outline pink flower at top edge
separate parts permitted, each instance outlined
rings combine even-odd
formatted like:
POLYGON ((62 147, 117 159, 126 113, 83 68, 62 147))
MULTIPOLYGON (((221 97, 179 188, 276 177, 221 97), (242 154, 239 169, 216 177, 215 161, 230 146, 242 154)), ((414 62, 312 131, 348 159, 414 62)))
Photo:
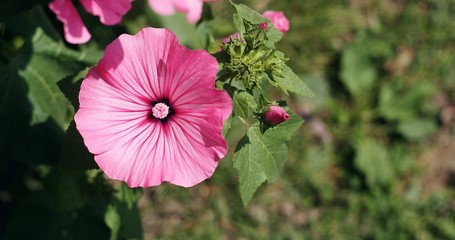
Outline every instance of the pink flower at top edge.
POLYGON ((289 119, 289 114, 282 108, 279 106, 274 105, 270 106, 268 111, 265 113, 265 117, 266 121, 270 123, 271 126, 274 126, 283 122, 289 119))
POLYGON ((94 154, 96 163, 111 178, 126 181, 130 187, 146 187, 158 185, 165 181, 181 186, 189 187, 211 177, 220 159, 225 156, 227 150, 226 143, 221 134, 224 121, 231 115, 232 101, 226 91, 214 89, 218 63, 210 54, 203 50, 190 50, 180 45, 174 34, 167 29, 145 28, 134 36, 123 34, 106 47, 104 56, 97 65, 90 70, 82 83, 79 95, 80 107, 75 116, 76 126, 90 152, 94 154))
POLYGON ((195 23, 199 21, 201 17, 203 4, 205 2, 212 2, 216 0, 148 0, 150 7, 157 13, 164 16, 168 16, 172 15, 177 11, 186 14, 187 20, 190 23, 195 23))
POLYGON ((283 33, 289 31, 289 20, 287 19, 282 11, 275 11, 267 10, 269 11, 265 11, 262 15, 270 20, 276 29, 283 33))
MULTIPOLYGON (((92 37, 83 23, 76 9, 70 0, 54 0, 49 4, 49 8, 56 14, 58 20, 64 24, 64 33, 66 41, 73 44, 79 44, 86 43, 92 37)), ((120 23, 122 18, 131 8, 131 2, 134 0, 117 0, 113 1, 109 0, 80 0, 81 3, 84 9, 91 14, 99 17, 101 22, 106 25, 114 25, 120 23)))

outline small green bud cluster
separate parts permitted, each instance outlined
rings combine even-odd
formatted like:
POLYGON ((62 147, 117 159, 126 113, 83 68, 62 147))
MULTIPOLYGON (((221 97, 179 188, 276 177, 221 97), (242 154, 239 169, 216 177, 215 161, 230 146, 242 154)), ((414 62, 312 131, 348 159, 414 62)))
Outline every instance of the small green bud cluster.
POLYGON ((223 76, 219 79, 227 80, 228 79, 236 79, 242 82, 246 90, 251 90, 256 88, 260 88, 260 84, 265 77, 273 78, 273 76, 282 77, 282 71, 288 59, 284 57, 284 54, 267 46, 267 23, 253 24, 245 21, 245 26, 246 30, 243 36, 243 39, 235 38, 231 38, 230 41, 221 45, 221 52, 217 54, 224 56, 217 59, 222 59, 223 68, 226 69, 223 76))

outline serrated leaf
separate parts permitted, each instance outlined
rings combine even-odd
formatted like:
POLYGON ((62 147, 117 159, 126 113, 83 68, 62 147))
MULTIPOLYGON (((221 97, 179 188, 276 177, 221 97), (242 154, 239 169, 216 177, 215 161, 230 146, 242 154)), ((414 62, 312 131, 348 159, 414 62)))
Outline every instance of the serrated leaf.
POLYGON ((273 76, 273 79, 270 79, 271 83, 272 84, 281 88, 287 95, 289 90, 290 93, 291 92, 298 94, 303 96, 314 97, 314 94, 303 81, 303 80, 292 71, 292 69, 287 66, 285 66, 282 73, 283 77, 273 76))
POLYGON ((242 118, 248 118, 248 117, 257 107, 256 101, 252 95, 246 92, 235 92, 233 98, 233 114, 242 118))
POLYGON ((273 25, 270 20, 264 17, 255 11, 243 4, 237 4, 230 2, 234 9, 233 20, 234 24, 243 37, 246 31, 244 23, 244 20, 246 20, 252 24, 260 24, 266 22, 270 23, 266 35, 268 40, 266 46, 270 48, 275 49, 274 44, 279 41, 282 37, 282 33, 277 30, 273 25))
POLYGON ((274 127, 270 128, 263 134, 262 134, 258 123, 252 125, 248 130, 247 135, 239 143, 233 158, 234 166, 239 173, 239 189, 243 204, 246 206, 249 202, 259 186, 265 181, 272 182, 276 180, 284 165, 287 153, 287 148, 284 142, 290 139, 295 131, 301 124, 303 120, 291 113, 291 118, 287 121, 274 127))
MULTIPOLYGON (((243 147, 239 148, 237 152, 233 155, 234 168, 236 168, 239 173, 239 189, 242 201, 245 207, 249 203, 252 197, 262 183, 268 180, 262 167, 256 158, 251 158, 252 153, 250 148, 252 143, 247 142, 243 147)), ((248 141, 248 139, 245 135, 243 142, 248 141)))
POLYGON ((286 121, 280 124, 268 129, 264 134, 264 137, 269 138, 275 138, 279 139, 283 141, 290 141, 295 132, 301 125, 304 121, 304 120, 292 112, 288 111, 290 116, 290 118, 286 121))
POLYGON ((258 163, 262 168, 269 182, 274 181, 277 177, 282 168, 285 159, 287 154, 287 148, 285 145, 283 140, 278 138, 268 138, 265 133, 264 135, 260 132, 259 124, 251 126, 247 134, 251 144, 250 149, 250 159, 258 163))

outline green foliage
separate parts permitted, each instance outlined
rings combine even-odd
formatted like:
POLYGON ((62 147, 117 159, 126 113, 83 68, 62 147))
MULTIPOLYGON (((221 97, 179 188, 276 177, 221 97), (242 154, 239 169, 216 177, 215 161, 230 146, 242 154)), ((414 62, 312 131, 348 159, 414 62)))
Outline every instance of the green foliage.
MULTIPOLYGON (((58 165, 62 168, 83 170, 94 169, 98 168, 94 160, 93 156, 88 150, 83 141, 83 138, 77 130, 74 120, 73 120, 67 130, 65 136, 60 154, 58 165)), ((86 69, 76 73, 63 79, 58 82, 58 86, 65 96, 71 103, 76 111, 79 107, 78 94, 79 94, 81 82, 90 68, 86 68, 86 69)))
POLYGON ((255 110, 256 110, 257 106, 256 102, 253 96, 246 92, 235 92, 233 98, 233 114, 242 118, 247 118, 251 115, 250 113, 255 110))
POLYGON ((369 43, 362 39, 363 35, 357 35, 359 36, 353 44, 347 47, 343 51, 341 61, 341 68, 340 77, 343 82, 346 86, 352 95, 357 96, 367 92, 371 91, 376 79, 377 71, 375 67, 371 62, 370 56, 371 52, 368 46, 369 43))
POLYGON ((257 12, 242 4, 237 4, 230 2, 234 10, 234 24, 241 35, 240 39, 231 37, 230 41, 221 45, 221 51, 215 54, 223 69, 218 75, 218 85, 222 85, 233 98, 233 117, 238 117, 248 126, 247 120, 254 116, 254 123, 249 127, 246 135, 240 141, 235 151, 234 158, 234 167, 239 171, 239 185, 240 193, 244 206, 248 204, 258 187, 266 180, 270 182, 274 181, 283 168, 287 153, 287 148, 284 142, 289 140, 292 134, 302 122, 296 115, 281 125, 271 128, 263 118, 270 105, 277 103, 269 100, 261 93, 263 79, 268 79, 271 84, 282 89, 285 93, 292 92, 305 96, 312 96, 313 94, 300 78, 286 64, 287 59, 282 52, 276 50, 275 43, 281 39, 282 34, 273 27, 269 20, 263 17, 257 12), (267 21, 270 27, 264 29, 258 26, 267 21))
POLYGON ((18 1, 26 4, 19 8, 12 1, 7 1, 7 8, 0 8, 2 13, 6 10, 11 11, 11 15, 2 26, 6 26, 0 38, 0 129, 0 157, 2 164, 2 171, 0 183, 0 211, 2 215, 2 223, 0 227, 0 238, 9 239, 106 239, 110 236, 114 239, 140 238, 142 234, 138 210, 135 205, 140 194, 136 191, 132 193, 125 190, 119 190, 119 195, 114 195, 115 191, 99 171, 86 169, 97 168, 92 156, 87 150, 72 121, 74 110, 78 108, 78 94, 81 81, 87 70, 80 71, 95 64, 101 56, 101 51, 92 46, 76 48, 65 45, 43 9, 38 5, 38 1, 18 1), (113 220, 115 213, 110 206, 115 206, 121 219, 125 219, 117 229, 113 220), (23 231, 24 226, 28 226, 30 231, 23 231), (4 199, 5 194, 10 197, 4 199), (7 221, 3 222, 3 215, 7 221))
MULTIPOLYGON (((264 1, 241 1, 261 12, 267 9, 282 10, 291 22, 291 28, 277 45, 291 60, 287 62, 314 92, 316 96, 310 99, 291 95, 290 107, 306 118, 305 124, 288 145, 288 155, 282 176, 272 185, 261 187, 245 209, 237 199, 236 180, 229 161, 221 161, 218 172, 207 183, 188 191, 169 187, 152 190, 152 207, 146 212, 166 222, 151 222, 149 236, 166 239, 179 238, 309 239, 454 239, 455 215, 452 207, 454 194, 453 173, 453 119, 448 125, 442 124, 442 109, 452 109, 455 99, 453 44, 455 33, 446 30, 454 25, 455 7, 452 1, 407 1, 405 5, 396 1, 288 1, 271 1, 264 7, 264 1), (180 220, 173 226, 175 219, 165 221, 177 213, 165 209, 178 208, 180 220)), ((247 188, 253 189, 267 180, 265 171, 253 172, 255 165, 234 161, 235 166, 251 167, 251 175, 257 175, 247 188)), ((232 129, 227 136, 232 144, 242 137, 242 123, 234 118, 230 124, 232 129)), ((248 155, 251 141, 247 136, 241 141, 239 154, 248 155)), ((267 88, 267 97, 282 97, 275 88, 267 88)), ((229 4, 219 4, 223 12, 229 4)), ((230 19, 230 13, 226 13, 225 19, 230 19)))
POLYGON ((393 178, 393 170, 390 164, 390 159, 387 152, 386 148, 379 143, 373 140, 369 139, 362 139, 358 144, 356 148, 357 154, 355 160, 356 165, 366 176, 368 185, 372 187, 381 185, 388 186, 391 182, 393 178))
POLYGON ((118 237, 118 232, 120 227, 121 221, 120 216, 115 207, 111 205, 109 205, 105 215, 105 219, 106 225, 110 228, 111 232, 110 239, 113 240, 117 239, 118 237))
POLYGON ((77 52, 66 47, 58 38, 57 34, 44 14, 41 8, 36 8, 28 12, 17 16, 6 22, 7 30, 17 31, 17 38, 8 39, 0 39, 2 43, 10 49, 8 59, 0 70, 0 99, 1 137, 2 146, 12 146, 8 151, 18 159, 22 161, 30 161, 55 164, 54 160, 59 153, 63 132, 68 126, 73 113, 70 103, 60 91, 56 82, 75 71, 79 70, 87 63, 93 60, 86 52, 77 52))
POLYGON ((290 119, 283 123, 269 129, 262 133, 259 124, 257 123, 249 127, 247 134, 239 143, 237 147, 236 152, 233 158, 234 166, 239 173, 239 188, 241 197, 245 207, 249 202, 259 186, 266 180, 272 182, 276 180, 283 168, 287 154, 287 148, 284 141, 289 141, 294 132, 304 122, 297 116, 293 114, 290 119))
POLYGON ((282 77, 278 76, 274 76, 272 85, 276 85, 284 91, 285 93, 292 92, 303 96, 314 97, 314 93, 310 90, 302 80, 302 79, 295 74, 287 65, 283 69, 282 77))
POLYGON ((258 25, 265 22, 269 22, 269 28, 266 33, 266 37, 267 41, 265 45, 270 48, 275 48, 274 45, 277 42, 282 38, 282 34, 277 30, 273 26, 270 22, 270 20, 260 15, 260 14, 243 4, 237 4, 230 2, 234 10, 233 15, 233 20, 234 24, 241 35, 245 37, 250 30, 248 25, 258 25))

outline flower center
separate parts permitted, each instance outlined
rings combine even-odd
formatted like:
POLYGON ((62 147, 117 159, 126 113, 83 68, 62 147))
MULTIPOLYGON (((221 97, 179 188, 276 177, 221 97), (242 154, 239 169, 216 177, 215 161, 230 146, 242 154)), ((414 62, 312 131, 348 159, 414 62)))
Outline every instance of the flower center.
POLYGON ((160 119, 163 119, 167 117, 169 113, 169 106, 164 103, 160 102, 158 103, 156 103, 152 108, 152 113, 153 117, 160 119))

